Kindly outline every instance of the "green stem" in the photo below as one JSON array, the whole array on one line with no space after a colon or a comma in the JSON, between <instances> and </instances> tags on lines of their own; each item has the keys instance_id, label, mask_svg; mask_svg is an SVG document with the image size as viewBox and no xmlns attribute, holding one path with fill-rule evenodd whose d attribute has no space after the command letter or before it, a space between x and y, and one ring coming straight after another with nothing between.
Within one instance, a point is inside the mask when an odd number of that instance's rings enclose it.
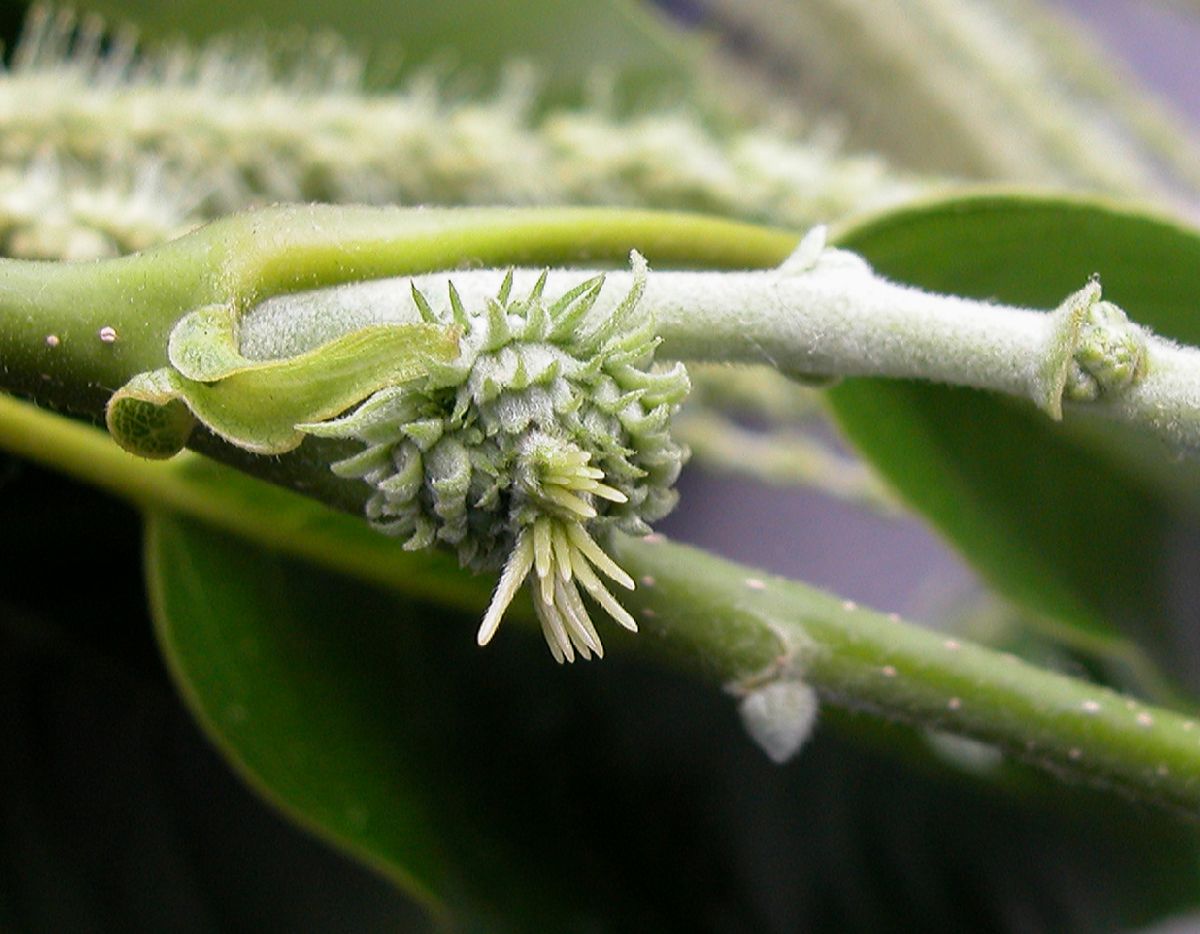
<instances>
[{"instance_id":1,"label":"green stem","mask_svg":"<svg viewBox=\"0 0 1200 934\"><path fill-rule=\"evenodd\" d=\"M830 703L995 744L1012 756L1065 776L1114 788L1195 815L1200 804L1200 723L1163 709L1142 704L1094 684L1038 669L1016 658L873 612L791 581L759 574L693 549L658 541L622 539L614 545L614 557L624 566L655 582L626 599L643 620L650 612L664 652L677 653L684 647L713 666L747 665L756 658L783 679L795 670ZM771 632L777 640L774 657L761 658L749 634Z\"/></svg>"},{"instance_id":2,"label":"green stem","mask_svg":"<svg viewBox=\"0 0 1200 934\"><path fill-rule=\"evenodd\" d=\"M310 206L254 212L226 219L143 255L89 264L51 264L9 260L0 265L0 360L4 361L3 387L96 418L111 393L136 375L165 365L169 331L184 314L202 305L225 304L237 311L242 352L248 357L292 356L369 324L421 319L407 280L387 278L408 275L433 301L445 304L447 273L421 278L431 270L457 267L467 258L486 264L616 260L634 244L658 263L761 267L779 261L795 240L784 232L682 215L580 209L407 211ZM1112 418L1147 426L1179 450L1200 450L1200 415L1195 411L1197 351L1146 338L1114 307L1093 322L1100 287L1087 286L1053 315L935 295L882 280L854 255L825 249L814 239L777 270L742 272L656 272L649 278L643 301L657 319L662 355L679 359L766 363L786 373L808 376L876 375L934 380L1025 396L1058 419L1065 394ZM474 308L496 293L503 270L485 269L451 275L461 295ZM630 289L628 273L612 273L596 310L602 313ZM553 295L581 282L589 273L555 270L546 286ZM517 277L516 290L531 289L537 270L525 268ZM1129 346L1149 362L1129 364Z\"/></svg>"},{"instance_id":3,"label":"green stem","mask_svg":"<svg viewBox=\"0 0 1200 934\"><path fill-rule=\"evenodd\" d=\"M640 635L607 638L612 650L648 653L703 673L710 679L749 688L801 678L816 688L826 702L995 744L1015 757L1077 780L1113 787L1140 799L1195 815L1200 807L1200 725L1169 711L1143 705L1086 682L1039 670L1008 655L964 643L863 609L797 583L778 579L655 537L644 540L617 537L613 556L641 580L628 602L643 629ZM47 414L17 400L0 397L0 446L57 469L146 507L180 511L256 542L408 594L479 612L488 600L491 580L463 577L442 553L409 554L356 519L188 454L167 462L144 461L119 450L101 431ZM513 607L527 624L533 622L527 604Z\"/></svg>"},{"instance_id":4,"label":"green stem","mask_svg":"<svg viewBox=\"0 0 1200 934\"><path fill-rule=\"evenodd\" d=\"M794 244L796 235L749 225L685 215L602 209L474 209L421 211L312 205L267 209L224 219L155 249L126 258L75 264L0 259L0 386L48 405L99 419L111 393L135 375L167 365L167 336L180 317L199 306L223 302L243 311L266 297L282 293L456 266L466 257L482 263L562 263L585 257L593 261L623 262L635 245L665 264L737 266L762 266L778 262Z\"/></svg>"},{"instance_id":5,"label":"green stem","mask_svg":"<svg viewBox=\"0 0 1200 934\"><path fill-rule=\"evenodd\" d=\"M165 364L166 342L180 299L169 263L152 262L153 253L130 259L84 264L0 260L0 359L3 363L3 381L6 389L35 397L47 405L99 417L109 396L135 373Z\"/></svg>"}]
</instances>

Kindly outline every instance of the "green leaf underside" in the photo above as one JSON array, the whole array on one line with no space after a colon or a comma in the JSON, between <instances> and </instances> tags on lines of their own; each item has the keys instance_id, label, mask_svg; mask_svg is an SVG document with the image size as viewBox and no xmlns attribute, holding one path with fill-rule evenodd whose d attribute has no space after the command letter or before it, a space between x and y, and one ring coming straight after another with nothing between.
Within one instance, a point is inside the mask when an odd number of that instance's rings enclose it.
<instances>
[{"instance_id":1,"label":"green leaf underside","mask_svg":"<svg viewBox=\"0 0 1200 934\"><path fill-rule=\"evenodd\" d=\"M508 639L481 653L469 638L474 620L394 598L183 519L154 515L148 529L149 578L160 641L188 700L218 745L251 783L295 819L382 871L451 923L478 930L619 930L708 925L714 916L770 920L782 929L884 930L920 917L925 930L1002 929L1011 906L998 879L1015 882L1042 930L1087 931L1143 921L1192 902L1198 846L1193 832L1074 789L1058 805L1018 803L956 778L913 748L926 770L907 773L824 734L802 759L784 770L771 765L739 734L731 704L708 689L616 658L581 670L550 667L536 638ZM914 742L897 728L880 727L898 743Z\"/></svg>"},{"instance_id":2,"label":"green leaf underside","mask_svg":"<svg viewBox=\"0 0 1200 934\"><path fill-rule=\"evenodd\" d=\"M1200 659L1186 650L1196 616L1180 595L1178 547L1199 532L1200 468L1160 450L1155 442L1093 422L1076 407L1057 425L1029 406L980 392L911 382L853 379L829 391L832 410L849 439L907 501L934 523L994 586L1026 608L1095 634L1122 634L1144 644L1181 683L1198 683ZM841 232L838 244L861 253L883 275L924 288L1049 309L1090 275L1100 273L1105 297L1123 307L1133 320L1180 342L1200 343L1200 318L1194 271L1200 267L1200 235L1176 223L1128 208L1072 198L982 195L917 205L873 218Z\"/></svg>"}]
</instances>

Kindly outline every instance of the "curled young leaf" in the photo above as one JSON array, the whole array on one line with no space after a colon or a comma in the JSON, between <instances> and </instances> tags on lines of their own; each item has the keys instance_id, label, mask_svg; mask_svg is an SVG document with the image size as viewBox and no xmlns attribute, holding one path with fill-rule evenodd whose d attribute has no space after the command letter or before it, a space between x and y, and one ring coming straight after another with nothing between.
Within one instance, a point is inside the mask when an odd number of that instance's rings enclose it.
<instances>
[{"instance_id":1,"label":"curled young leaf","mask_svg":"<svg viewBox=\"0 0 1200 934\"><path fill-rule=\"evenodd\" d=\"M375 325L355 331L294 357L256 362L242 356L235 343L235 331L220 305L185 315L170 340L171 358L176 367L138 375L110 399L106 415L109 430L121 446L144 457L169 457L183 447L196 420L228 443L258 454L280 454L298 447L305 435L296 425L335 417L383 387L397 385L428 374L430 365L450 360L457 352L458 336L455 328L424 324Z\"/></svg>"}]
</instances>

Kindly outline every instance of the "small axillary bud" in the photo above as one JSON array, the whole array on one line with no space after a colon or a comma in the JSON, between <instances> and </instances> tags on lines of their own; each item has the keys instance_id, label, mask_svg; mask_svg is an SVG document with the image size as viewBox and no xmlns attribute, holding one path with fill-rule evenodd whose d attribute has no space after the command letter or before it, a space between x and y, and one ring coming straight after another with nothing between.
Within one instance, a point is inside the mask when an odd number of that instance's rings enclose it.
<instances>
[{"instance_id":1,"label":"small axillary bud","mask_svg":"<svg viewBox=\"0 0 1200 934\"><path fill-rule=\"evenodd\" d=\"M727 684L724 691L738 699L738 711L743 725L750 737L775 764L783 764L793 759L810 738L816 723L820 702L817 692L806 680L805 670L813 655L820 650L805 638L798 641L794 632L777 627L768 617L766 623L779 634L783 652L776 661L761 671ZM765 589L765 582L755 581Z\"/></svg>"},{"instance_id":2,"label":"small axillary bud","mask_svg":"<svg viewBox=\"0 0 1200 934\"><path fill-rule=\"evenodd\" d=\"M1107 393L1119 392L1129 387L1145 374L1147 366L1146 340L1140 328L1131 322L1122 309L1109 301L1097 301L1091 305L1081 324L1078 340L1073 357L1078 368L1068 380L1064 396L1073 401L1092 401Z\"/></svg>"},{"instance_id":3,"label":"small axillary bud","mask_svg":"<svg viewBox=\"0 0 1200 934\"><path fill-rule=\"evenodd\" d=\"M1055 421L1062 418L1062 401L1089 402L1125 391L1144 377L1148 369L1147 339L1143 330L1131 322L1118 306L1102 299L1098 277L1093 277L1085 287L1067 298L1051 318L1051 328L1045 359L1042 365L1035 400Z\"/></svg>"}]
</instances>

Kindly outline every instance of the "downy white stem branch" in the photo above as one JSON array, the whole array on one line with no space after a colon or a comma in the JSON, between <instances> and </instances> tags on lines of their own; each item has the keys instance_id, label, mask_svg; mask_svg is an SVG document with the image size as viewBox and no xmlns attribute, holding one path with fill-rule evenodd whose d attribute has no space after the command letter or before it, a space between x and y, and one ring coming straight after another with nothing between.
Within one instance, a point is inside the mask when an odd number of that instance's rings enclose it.
<instances>
[{"instance_id":1,"label":"downy white stem branch","mask_svg":"<svg viewBox=\"0 0 1200 934\"><path fill-rule=\"evenodd\" d=\"M1053 418L1061 418L1063 402L1082 404L1112 418L1142 426L1179 451L1200 451L1200 350L1176 346L1130 323L1117 307L1101 300L1099 282L1092 281L1052 313L934 294L884 280L852 253L824 248L823 231L811 233L788 261L774 270L738 272L652 271L643 299L656 321L661 341L659 359L767 364L796 377L875 376L925 380L994 391L1031 400ZM412 296L413 284L434 303L446 305L451 281L467 305L494 295L507 270L483 269L374 281L272 298L247 312L241 323L242 350L248 357L267 358L295 354L370 323L420 321ZM598 318L610 312L631 287L631 273L609 271L593 313ZM549 272L545 294L555 296L599 273L565 268ZM513 285L517 292L531 288L541 271L518 268Z\"/></svg>"}]
</instances>

